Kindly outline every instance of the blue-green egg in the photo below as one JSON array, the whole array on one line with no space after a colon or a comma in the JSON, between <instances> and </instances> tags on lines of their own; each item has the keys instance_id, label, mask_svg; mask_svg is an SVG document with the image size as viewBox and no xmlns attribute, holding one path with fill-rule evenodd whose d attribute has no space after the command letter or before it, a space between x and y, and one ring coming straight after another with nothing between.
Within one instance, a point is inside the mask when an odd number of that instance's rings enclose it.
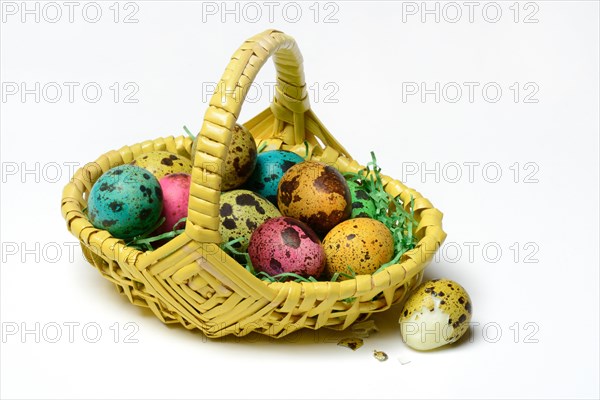
<instances>
[{"instance_id":1,"label":"blue-green egg","mask_svg":"<svg viewBox=\"0 0 600 400\"><path fill-rule=\"evenodd\" d=\"M103 174L93 186L88 199L88 215L91 222L96 228L105 229L117 238L129 239L146 232L155 226L161 214L163 194L159 183L152 173L141 167L130 165L120 165L109 170Z\"/></svg>"},{"instance_id":2,"label":"blue-green egg","mask_svg":"<svg viewBox=\"0 0 600 400\"><path fill-rule=\"evenodd\" d=\"M374 202L370 196L365 188L360 184L354 181L347 181L349 189L350 189L352 205L351 206L352 210L351 214L351 218L374 218L376 214L376 207Z\"/></svg>"},{"instance_id":3,"label":"blue-green egg","mask_svg":"<svg viewBox=\"0 0 600 400\"><path fill-rule=\"evenodd\" d=\"M256 166L252 174L246 183L245 188L253 191L261 195L274 204L277 204L277 192L279 183L282 177L287 170L296 164L305 161L301 156L291 152L282 150L266 151L258 155Z\"/></svg>"}]
</instances>

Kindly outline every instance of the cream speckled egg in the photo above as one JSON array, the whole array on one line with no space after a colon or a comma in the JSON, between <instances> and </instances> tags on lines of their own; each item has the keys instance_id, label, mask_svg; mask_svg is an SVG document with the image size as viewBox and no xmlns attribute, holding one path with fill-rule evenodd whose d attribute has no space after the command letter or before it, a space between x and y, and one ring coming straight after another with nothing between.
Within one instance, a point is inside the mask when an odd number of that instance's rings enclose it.
<instances>
[{"instance_id":1,"label":"cream speckled egg","mask_svg":"<svg viewBox=\"0 0 600 400\"><path fill-rule=\"evenodd\" d=\"M431 350L457 341L468 329L472 314L472 305L470 297L463 287L451 280L445 279L437 279L423 283L410 295L405 304L399 320L402 338L407 345L417 350Z\"/></svg>"}]
</instances>

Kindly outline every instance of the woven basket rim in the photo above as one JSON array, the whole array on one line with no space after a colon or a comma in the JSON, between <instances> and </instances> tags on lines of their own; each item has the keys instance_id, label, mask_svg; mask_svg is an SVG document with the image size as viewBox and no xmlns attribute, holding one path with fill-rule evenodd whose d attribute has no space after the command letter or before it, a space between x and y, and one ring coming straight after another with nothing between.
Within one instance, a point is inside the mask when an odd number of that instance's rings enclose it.
<instances>
[{"instance_id":1,"label":"woven basket rim","mask_svg":"<svg viewBox=\"0 0 600 400\"><path fill-rule=\"evenodd\" d=\"M426 231L425 233L412 250L410 250L403 255L404 260L398 263L389 266L376 274L363 274L357 275L353 278L335 282L329 281L303 282L288 281L282 282L270 282L262 280L257 277L252 275L253 278L269 287L280 289L282 285L294 286L313 285L318 289L334 290L341 289L342 285L354 284L357 279L362 280L366 278L373 280L380 280L385 276L382 272L387 271L393 275L397 275L401 271L403 272L401 280L406 280L423 270L426 266L429 260L421 260L417 263L418 269L411 268L411 273L409 274L406 268L407 264L416 262L409 257L404 257L409 253L416 253L427 242L422 239L429 237ZM106 155L115 152L121 155L134 146L142 145L142 154L157 151L153 146L149 146L148 143L154 143L158 141L171 139L185 141L190 138L184 135L176 136L171 135L157 138L152 140L148 140L131 145L126 145L117 150L111 150L98 158L94 161L86 164L78 169L73 176L73 180L80 174L85 174L89 168L103 164L104 159ZM113 251L117 254L127 254L127 259L135 259L143 257L153 251L142 251L126 245L125 240L114 237L107 231L96 228L92 225L83 207L80 206L78 210L82 215L89 228L105 232L103 239L110 238L116 240ZM388 284L371 282L371 287L376 287L383 289L390 287L397 283L388 278ZM89 189L80 191L82 198L86 192L89 196ZM246 270L239 262L235 261L236 267ZM127 162L111 165L111 168L119 165L127 164ZM411 188L406 188L416 193L421 199L422 196ZM173 238L174 239L179 236L186 235L185 231ZM420 222L419 216L415 214L415 219ZM93 185L99 176L91 181ZM438 248L427 251L433 253ZM378 276L382 276L379 278L374 278Z\"/></svg>"},{"instance_id":2,"label":"woven basket rim","mask_svg":"<svg viewBox=\"0 0 600 400\"><path fill-rule=\"evenodd\" d=\"M302 55L294 39L279 31L270 29L246 40L233 55L207 107L193 154L191 138L185 135L160 137L109 151L79 169L63 190L61 209L69 231L80 241L85 257L135 305L148 307L165 323L180 323L188 329L198 328L211 337L223 334L244 335L254 330L278 338L303 327L344 329L358 319L387 309L403 299L422 278L424 269L446 237L442 227L443 214L418 192L392 177L380 175L387 193L401 200L406 210L411 203L417 223L412 232L417 240L416 247L404 253L399 262L373 274L363 274L341 281L287 282L266 282L255 276L221 248L219 205L222 171L244 98L244 87L255 80L260 69L270 57L274 62L278 82L284 83L275 93L270 106L244 124L252 134L258 146L265 144L269 150L280 149L306 154L305 159L323 162L343 172L357 172L365 167L356 162L319 119L310 106L308 88L304 75ZM112 236L108 231L93 227L84 210L90 190L102 174L113 167L132 162L138 155L161 150L188 156L192 163L188 216L184 232L152 251L141 251L126 245L126 241Z\"/></svg>"}]
</instances>

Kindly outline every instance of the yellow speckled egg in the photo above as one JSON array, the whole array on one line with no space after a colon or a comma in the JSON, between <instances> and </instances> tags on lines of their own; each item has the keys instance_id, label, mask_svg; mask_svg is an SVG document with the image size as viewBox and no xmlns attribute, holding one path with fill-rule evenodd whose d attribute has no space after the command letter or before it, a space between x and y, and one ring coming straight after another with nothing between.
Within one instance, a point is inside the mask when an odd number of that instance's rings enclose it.
<instances>
[{"instance_id":1,"label":"yellow speckled egg","mask_svg":"<svg viewBox=\"0 0 600 400\"><path fill-rule=\"evenodd\" d=\"M234 190L222 193L220 197L220 220L219 231L221 235L223 242L228 242L238 238L242 238L243 242L237 242L232 246L239 251L246 251L248 245L252 234L259 226L269 219L282 216L279 210L270 202L257 194L247 190Z\"/></svg>"},{"instance_id":2,"label":"yellow speckled egg","mask_svg":"<svg viewBox=\"0 0 600 400\"><path fill-rule=\"evenodd\" d=\"M222 178L221 190L229 190L240 186L249 178L255 168L257 156L257 149L254 139L249 131L242 125L237 123L232 133L232 138L228 153L225 160Z\"/></svg>"},{"instance_id":3,"label":"yellow speckled egg","mask_svg":"<svg viewBox=\"0 0 600 400\"><path fill-rule=\"evenodd\" d=\"M223 165L221 188L222 191L227 191L238 187L247 181L256 166L257 156L257 150L255 141L252 135L247 128L240 124L236 124L232 132L232 138ZM193 158L195 153L197 144L197 140L195 140L192 147L191 153Z\"/></svg>"},{"instance_id":4,"label":"yellow speckled egg","mask_svg":"<svg viewBox=\"0 0 600 400\"><path fill-rule=\"evenodd\" d=\"M446 279L437 279L423 283L417 287L407 300L405 304L399 320L402 338L407 345L417 350L430 350L457 341L468 329L472 314L472 305L470 297L463 287L454 281Z\"/></svg>"},{"instance_id":5,"label":"yellow speckled egg","mask_svg":"<svg viewBox=\"0 0 600 400\"><path fill-rule=\"evenodd\" d=\"M296 164L288 169L279 182L277 200L280 211L286 216L295 218L307 224L318 233L324 234L341 222L349 218L351 213L351 197L349 188L344 178L335 168L319 162L307 161Z\"/></svg>"},{"instance_id":6,"label":"yellow speckled egg","mask_svg":"<svg viewBox=\"0 0 600 400\"><path fill-rule=\"evenodd\" d=\"M178 173L182 173L191 174L192 170L192 163L188 158L166 151L155 151L149 153L143 154L134 159L130 164L144 168L149 171L159 180L168 175Z\"/></svg>"},{"instance_id":7,"label":"yellow speckled egg","mask_svg":"<svg viewBox=\"0 0 600 400\"><path fill-rule=\"evenodd\" d=\"M368 218L355 218L343 222L334 227L326 236L323 241L323 245L327 260L326 267L328 274L333 275L337 272L351 275L350 267L357 275L374 273L379 267L392 259L394 252L394 241L390 230L381 222Z\"/></svg>"}]
</instances>

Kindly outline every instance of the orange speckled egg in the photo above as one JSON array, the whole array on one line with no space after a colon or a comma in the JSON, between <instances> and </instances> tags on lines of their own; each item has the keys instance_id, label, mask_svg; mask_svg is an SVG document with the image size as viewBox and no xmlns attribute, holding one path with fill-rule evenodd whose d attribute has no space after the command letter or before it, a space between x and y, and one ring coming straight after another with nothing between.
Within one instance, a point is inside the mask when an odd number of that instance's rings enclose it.
<instances>
[{"instance_id":1,"label":"orange speckled egg","mask_svg":"<svg viewBox=\"0 0 600 400\"><path fill-rule=\"evenodd\" d=\"M297 164L288 169L281 179L278 188L277 202L280 210L285 216L295 218L307 224L318 233L325 234L335 226L350 217L351 211L351 195L347 184L344 178L335 168L319 162L306 161Z\"/></svg>"},{"instance_id":2,"label":"orange speckled egg","mask_svg":"<svg viewBox=\"0 0 600 400\"><path fill-rule=\"evenodd\" d=\"M368 218L355 218L343 222L332 229L323 240L323 245L327 259L326 269L331 276L337 272L352 275L353 270L357 275L364 274L371 274L384 264L390 261L394 254L394 241L390 230L381 222Z\"/></svg>"}]
</instances>

